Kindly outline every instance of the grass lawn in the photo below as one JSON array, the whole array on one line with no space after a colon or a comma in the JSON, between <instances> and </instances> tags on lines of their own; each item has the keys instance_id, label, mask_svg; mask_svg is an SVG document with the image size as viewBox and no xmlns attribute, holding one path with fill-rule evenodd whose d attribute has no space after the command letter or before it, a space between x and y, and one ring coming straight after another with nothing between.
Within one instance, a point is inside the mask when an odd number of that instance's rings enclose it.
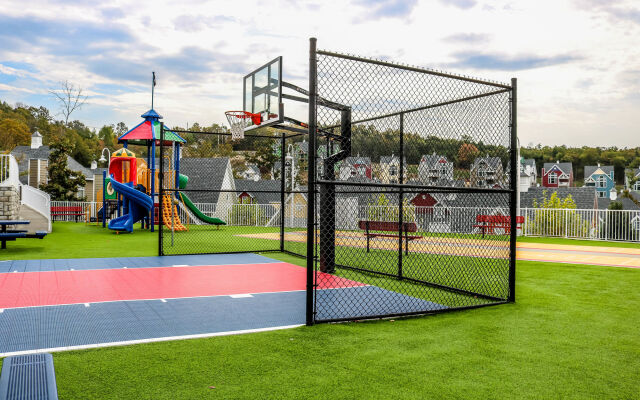
<instances>
[{"instance_id":1,"label":"grass lawn","mask_svg":"<svg viewBox=\"0 0 640 400\"><path fill-rule=\"evenodd\" d=\"M639 398L637 374L640 369L640 291L640 270L527 262L519 262L517 281L518 303L481 309L403 320L319 325L283 331L62 353L54 355L60 398L176 399L337 398L473 398L492 399L515 398ZM300 263L296 258L279 255L282 260Z\"/></svg>"},{"instance_id":2,"label":"grass lawn","mask_svg":"<svg viewBox=\"0 0 640 400\"><path fill-rule=\"evenodd\" d=\"M531 262L517 262L517 303L419 318L322 325L274 332L58 353L54 356L60 398L108 399L299 398L496 398L607 398L640 399L637 375L640 370L640 270L632 269ZM98 227L72 223L54 223L54 233L43 240L23 240L9 243L2 259L139 256L157 255L157 235L138 230L131 235L117 235ZM267 256L304 266L304 259L270 252ZM579 244L574 240L523 238L548 243ZM220 235L220 244L237 246L233 235ZM586 242L590 245L612 245L608 242Z\"/></svg>"}]
</instances>

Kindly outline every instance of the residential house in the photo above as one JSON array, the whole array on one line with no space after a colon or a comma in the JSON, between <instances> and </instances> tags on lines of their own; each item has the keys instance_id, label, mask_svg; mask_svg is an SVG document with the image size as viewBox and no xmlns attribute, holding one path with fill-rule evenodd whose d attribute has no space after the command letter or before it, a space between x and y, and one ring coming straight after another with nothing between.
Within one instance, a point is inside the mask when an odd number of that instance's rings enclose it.
<instances>
[{"instance_id":1,"label":"residential house","mask_svg":"<svg viewBox=\"0 0 640 400\"><path fill-rule=\"evenodd\" d=\"M554 192L562 199L563 199L570 195L576 204L577 209L598 209L599 200L596 195L594 187L562 187L558 188L532 187L526 192L522 192L520 195L520 204L521 208L534 208L534 204L541 205L546 197L548 200Z\"/></svg>"},{"instance_id":2,"label":"residential house","mask_svg":"<svg viewBox=\"0 0 640 400\"><path fill-rule=\"evenodd\" d=\"M585 178L584 183L584 187L595 187L596 195L600 198L609 198L615 201L616 197L614 174L614 166L600 166L598 163L598 166L584 166L584 174Z\"/></svg>"},{"instance_id":3,"label":"residential house","mask_svg":"<svg viewBox=\"0 0 640 400\"><path fill-rule=\"evenodd\" d=\"M48 159L52 151L50 147L42 144L42 137L40 133L36 131L31 135L31 142L29 146L16 146L10 153L15 157L18 163L19 173L19 178L22 184L28 185L38 189L40 185L48 183ZM102 189L102 168L97 168L97 164L94 160L89 168L85 167L71 157L67 155L67 164L69 169L84 175L86 182L85 186L78 188L78 198L86 198L87 201L96 201L98 191Z\"/></svg>"},{"instance_id":4,"label":"residential house","mask_svg":"<svg viewBox=\"0 0 640 400\"><path fill-rule=\"evenodd\" d=\"M400 158L392 154L391 156L381 156L379 165L380 169L379 172L379 176L377 176L381 183L390 184L395 184L400 183ZM405 182L407 178L407 168L406 157L403 160L403 175Z\"/></svg>"},{"instance_id":5,"label":"residential house","mask_svg":"<svg viewBox=\"0 0 640 400\"><path fill-rule=\"evenodd\" d=\"M235 187L237 199L237 203L246 204L280 204L281 200L281 180L256 180L236 179L235 182Z\"/></svg>"},{"instance_id":6,"label":"residential house","mask_svg":"<svg viewBox=\"0 0 640 400\"><path fill-rule=\"evenodd\" d=\"M430 185L435 185L435 182L442 180L449 181L453 181L453 162L450 162L445 156L437 155L435 152L430 155L423 155L418 166L418 178L421 184Z\"/></svg>"},{"instance_id":7,"label":"residential house","mask_svg":"<svg viewBox=\"0 0 640 400\"><path fill-rule=\"evenodd\" d=\"M372 179L372 168L371 161L369 157L363 157L359 156L351 156L340 162L339 171L338 175L339 179L344 181L350 178L355 177L362 177Z\"/></svg>"},{"instance_id":8,"label":"residential house","mask_svg":"<svg viewBox=\"0 0 640 400\"><path fill-rule=\"evenodd\" d=\"M627 190L640 191L640 168L635 168L637 169L626 169L625 172L625 187ZM635 183L631 183L632 181L629 177L629 175L632 175L633 179L635 179Z\"/></svg>"},{"instance_id":9,"label":"residential house","mask_svg":"<svg viewBox=\"0 0 640 400\"><path fill-rule=\"evenodd\" d=\"M261 174L259 168L254 164L248 164L246 169L241 173L242 179L257 181L261 179Z\"/></svg>"},{"instance_id":10,"label":"residential house","mask_svg":"<svg viewBox=\"0 0 640 400\"><path fill-rule=\"evenodd\" d=\"M542 186L551 188L566 187L572 187L574 179L573 171L571 162L561 163L558 161L554 163L544 163L541 173L542 179Z\"/></svg>"},{"instance_id":11,"label":"residential house","mask_svg":"<svg viewBox=\"0 0 640 400\"><path fill-rule=\"evenodd\" d=\"M521 156L520 163L520 180L519 185L521 191L526 191L529 187L537 186L537 171L536 166L535 159L525 159Z\"/></svg>"},{"instance_id":12,"label":"residential house","mask_svg":"<svg viewBox=\"0 0 640 400\"><path fill-rule=\"evenodd\" d=\"M498 188L503 186L504 178L504 173L501 159L497 157L484 156L486 157L477 157L472 164L470 170L470 177L471 185L475 187L486 188Z\"/></svg>"},{"instance_id":13,"label":"residential house","mask_svg":"<svg viewBox=\"0 0 640 400\"><path fill-rule=\"evenodd\" d=\"M185 191L194 203L206 203L215 208L215 212L210 213L212 216L223 219L227 218L230 206L237 202L235 182L229 157L201 158L189 158L183 157L180 161L180 173L188 176L188 183Z\"/></svg>"}]
</instances>

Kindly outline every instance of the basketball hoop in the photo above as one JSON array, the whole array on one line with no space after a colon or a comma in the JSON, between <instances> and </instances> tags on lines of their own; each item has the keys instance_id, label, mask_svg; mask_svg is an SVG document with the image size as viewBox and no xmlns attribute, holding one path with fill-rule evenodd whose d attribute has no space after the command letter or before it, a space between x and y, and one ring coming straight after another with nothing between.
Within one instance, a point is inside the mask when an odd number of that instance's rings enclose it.
<instances>
[{"instance_id":1,"label":"basketball hoop","mask_svg":"<svg viewBox=\"0 0 640 400\"><path fill-rule=\"evenodd\" d=\"M244 130L252 124L256 125L260 125L262 119L260 114L255 114L245 111L226 111L225 114L231 129L232 140L240 139L244 139Z\"/></svg>"}]
</instances>

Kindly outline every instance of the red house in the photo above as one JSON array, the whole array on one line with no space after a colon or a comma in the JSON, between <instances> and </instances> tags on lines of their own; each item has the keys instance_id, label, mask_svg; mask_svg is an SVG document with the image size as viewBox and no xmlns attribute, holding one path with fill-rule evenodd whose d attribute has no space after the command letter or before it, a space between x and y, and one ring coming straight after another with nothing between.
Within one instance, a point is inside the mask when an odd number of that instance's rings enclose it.
<instances>
[{"instance_id":1,"label":"red house","mask_svg":"<svg viewBox=\"0 0 640 400\"><path fill-rule=\"evenodd\" d=\"M568 162L563 163L557 162L555 163L544 163L541 173L542 179L542 186L555 188L560 187L572 187L574 178L572 167L572 163Z\"/></svg>"}]
</instances>

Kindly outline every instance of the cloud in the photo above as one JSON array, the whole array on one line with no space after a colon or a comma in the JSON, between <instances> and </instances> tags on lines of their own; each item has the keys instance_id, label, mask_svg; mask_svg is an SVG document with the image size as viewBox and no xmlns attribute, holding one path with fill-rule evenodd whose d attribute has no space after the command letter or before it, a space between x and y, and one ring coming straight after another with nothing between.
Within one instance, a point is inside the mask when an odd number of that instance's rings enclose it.
<instances>
[{"instance_id":1,"label":"cloud","mask_svg":"<svg viewBox=\"0 0 640 400\"><path fill-rule=\"evenodd\" d=\"M528 55L511 57L494 54L488 54L459 52L453 55L458 60L448 66L459 68L471 68L481 70L500 70L505 71L526 70L568 63L581 59L578 57L567 55L563 55L548 57L532 55Z\"/></svg>"},{"instance_id":2,"label":"cloud","mask_svg":"<svg viewBox=\"0 0 640 400\"><path fill-rule=\"evenodd\" d=\"M103 17L107 19L118 19L122 18L126 15L124 11L122 9L115 7L107 7L100 10L100 11Z\"/></svg>"},{"instance_id":3,"label":"cloud","mask_svg":"<svg viewBox=\"0 0 640 400\"><path fill-rule=\"evenodd\" d=\"M578 9L594 11L604 14L612 20L619 20L628 21L640 24L640 9L623 4L623 2L619 0L576 0L575 3Z\"/></svg>"},{"instance_id":4,"label":"cloud","mask_svg":"<svg viewBox=\"0 0 640 400\"><path fill-rule=\"evenodd\" d=\"M441 3L463 9L469 9L473 7L477 4L477 0L440 0Z\"/></svg>"},{"instance_id":5,"label":"cloud","mask_svg":"<svg viewBox=\"0 0 640 400\"><path fill-rule=\"evenodd\" d=\"M403 18L409 16L417 4L417 0L360 0L356 3L367 8L367 13L368 19L377 19L387 17Z\"/></svg>"},{"instance_id":6,"label":"cloud","mask_svg":"<svg viewBox=\"0 0 640 400\"><path fill-rule=\"evenodd\" d=\"M465 33L457 33L444 38L444 41L452 43L461 43L474 44L485 43L489 41L489 34Z\"/></svg>"},{"instance_id":7,"label":"cloud","mask_svg":"<svg viewBox=\"0 0 640 400\"><path fill-rule=\"evenodd\" d=\"M199 32L207 28L214 28L223 24L237 22L235 18L223 15L213 16L213 17L198 15L180 15L173 20L174 28L179 31L190 32Z\"/></svg>"}]
</instances>

